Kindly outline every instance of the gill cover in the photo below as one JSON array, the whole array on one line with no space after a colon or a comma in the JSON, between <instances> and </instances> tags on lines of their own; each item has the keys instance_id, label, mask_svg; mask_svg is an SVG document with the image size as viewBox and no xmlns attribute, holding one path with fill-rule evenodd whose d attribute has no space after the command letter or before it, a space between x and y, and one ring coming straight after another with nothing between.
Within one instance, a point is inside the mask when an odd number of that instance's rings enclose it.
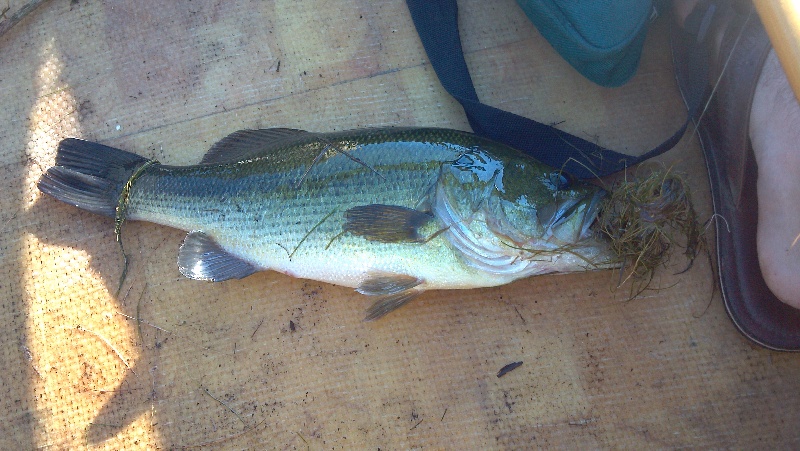
<instances>
[{"instance_id":1,"label":"gill cover","mask_svg":"<svg viewBox=\"0 0 800 451\"><path fill-rule=\"evenodd\" d=\"M599 188L589 184L571 183L565 175L556 170L534 160L522 157L505 155L498 157L482 150L474 150L463 155L453 162L443 166L442 171L440 194L446 197L453 219L467 222L476 239L489 239L486 233L492 233L507 245L526 247L545 241L558 245L576 243L590 235L589 227L596 216L599 201L604 194ZM470 224L480 216L485 223L485 230L476 224Z\"/></svg>"}]
</instances>

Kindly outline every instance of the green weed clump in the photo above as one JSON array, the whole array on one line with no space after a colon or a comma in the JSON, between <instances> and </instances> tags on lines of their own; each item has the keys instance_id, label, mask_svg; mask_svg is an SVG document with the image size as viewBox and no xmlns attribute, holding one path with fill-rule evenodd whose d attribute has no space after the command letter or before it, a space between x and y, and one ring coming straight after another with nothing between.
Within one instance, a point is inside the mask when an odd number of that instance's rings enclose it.
<instances>
[{"instance_id":1,"label":"green weed clump","mask_svg":"<svg viewBox=\"0 0 800 451\"><path fill-rule=\"evenodd\" d=\"M665 266L676 250L680 249L688 261L687 267L678 273L686 272L692 265L699 252L706 247L704 230L699 223L686 182L682 177L662 168L639 168L633 175L626 174L625 178L614 185L605 200L598 222L600 232L611 238L613 250L621 261L620 284L632 278L632 298L649 288L656 268Z\"/></svg>"}]
</instances>

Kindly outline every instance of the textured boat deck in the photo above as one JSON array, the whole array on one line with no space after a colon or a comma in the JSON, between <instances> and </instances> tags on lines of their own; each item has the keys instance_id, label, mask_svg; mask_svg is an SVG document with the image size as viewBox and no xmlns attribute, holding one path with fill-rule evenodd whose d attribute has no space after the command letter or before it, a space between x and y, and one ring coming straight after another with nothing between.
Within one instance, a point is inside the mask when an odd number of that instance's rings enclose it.
<instances>
[{"instance_id":1,"label":"textured boat deck","mask_svg":"<svg viewBox=\"0 0 800 451\"><path fill-rule=\"evenodd\" d=\"M499 288L429 293L381 321L361 322L368 300L348 289L266 272L239 281L211 284L182 279L174 261L184 233L151 224L128 223L124 234L132 265L120 297L114 295L122 264L111 221L40 196L34 182L52 162L57 141L72 136L95 140L175 164L196 163L212 143L238 128L288 127L324 131L373 126L437 126L469 130L461 108L439 86L402 1L92 1L49 1L0 38L0 191L0 367L0 449L107 447L322 449L430 449L726 447L749 448L796 447L800 438L800 355L769 352L747 343L727 318L708 263L702 259L681 276L682 260L657 274L653 290L626 302L630 284L615 290L616 275L608 271L531 278ZM640 154L668 136L683 122L684 110L672 75L666 21L653 26L637 76L621 89L602 89L581 78L548 46L512 0L491 2L459 1L464 48L481 100L623 151ZM689 137L659 161L686 174L703 221L711 215L704 163L696 140ZM516 360L524 365L498 379L498 370ZM24 2L11 0L9 16Z\"/></svg>"}]
</instances>

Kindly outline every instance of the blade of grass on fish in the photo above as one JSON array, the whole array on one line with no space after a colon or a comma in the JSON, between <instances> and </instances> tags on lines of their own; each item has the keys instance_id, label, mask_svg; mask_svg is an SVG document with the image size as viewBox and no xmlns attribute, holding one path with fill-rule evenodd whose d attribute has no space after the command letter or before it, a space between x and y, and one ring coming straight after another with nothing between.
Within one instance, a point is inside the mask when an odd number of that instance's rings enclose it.
<instances>
[{"instance_id":1,"label":"blade of grass on fish","mask_svg":"<svg viewBox=\"0 0 800 451\"><path fill-rule=\"evenodd\" d=\"M310 229L308 231L302 238L288 256L290 260L299 248L308 237L312 233L322 224L336 212L338 208L334 208L325 216Z\"/></svg>"},{"instance_id":2,"label":"blade of grass on fish","mask_svg":"<svg viewBox=\"0 0 800 451\"><path fill-rule=\"evenodd\" d=\"M562 132L556 128L552 127L550 129L553 134L562 141L566 144L574 149L579 153L589 160L589 156L582 150L563 137ZM597 175L595 171L590 168L585 164L574 159L575 158L569 157L562 165L561 170L563 171L566 164L570 161L572 161L583 167L595 176L598 180L601 179ZM593 156L594 156L602 161L603 154L600 152L601 146L594 144L596 149L599 150L596 152L592 152Z\"/></svg>"},{"instance_id":3,"label":"blade of grass on fish","mask_svg":"<svg viewBox=\"0 0 800 451\"><path fill-rule=\"evenodd\" d=\"M122 287L128 271L129 261L123 245L121 233L122 226L126 218L126 214L128 206L129 194L134 182L151 166L160 163L156 160L148 160L136 169L125 184L120 194L115 211L115 236L123 257L123 269L115 295L115 298L119 296Z\"/></svg>"},{"instance_id":4,"label":"blade of grass on fish","mask_svg":"<svg viewBox=\"0 0 800 451\"><path fill-rule=\"evenodd\" d=\"M321 141L325 143L325 145L318 155L314 159L295 185L295 189L299 188L315 164L317 164L325 155L329 149L333 149L334 151L344 155L353 161L361 165L370 170L377 175L385 182L386 178L371 166L362 160L356 157L332 143L321 138Z\"/></svg>"},{"instance_id":5,"label":"blade of grass on fish","mask_svg":"<svg viewBox=\"0 0 800 451\"><path fill-rule=\"evenodd\" d=\"M570 156L564 163L559 170L562 173L568 174L565 169L566 165L570 162L572 162L582 167L591 173L594 177L594 179L598 181L603 189L608 190L609 188L603 180L595 171L585 164L577 160Z\"/></svg>"},{"instance_id":6,"label":"blade of grass on fish","mask_svg":"<svg viewBox=\"0 0 800 451\"><path fill-rule=\"evenodd\" d=\"M302 175L295 184L295 189L298 189L316 163L322 158L331 146L329 142L317 155Z\"/></svg>"},{"instance_id":7,"label":"blade of grass on fish","mask_svg":"<svg viewBox=\"0 0 800 451\"><path fill-rule=\"evenodd\" d=\"M500 242L505 246L530 253L530 256L523 259L527 260L550 261L561 254L570 254L585 262L590 267L598 269L619 265L619 262L612 261L598 262L594 262L580 253L573 250L576 246L563 245L551 250L541 250L531 249L510 244L505 242ZM545 257L540 260L541 257Z\"/></svg>"}]
</instances>

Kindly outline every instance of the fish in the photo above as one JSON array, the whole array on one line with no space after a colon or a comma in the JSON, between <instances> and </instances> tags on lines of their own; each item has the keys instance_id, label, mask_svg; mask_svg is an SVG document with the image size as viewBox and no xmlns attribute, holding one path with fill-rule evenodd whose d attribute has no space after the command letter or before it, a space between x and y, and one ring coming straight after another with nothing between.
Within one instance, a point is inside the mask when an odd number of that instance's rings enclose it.
<instances>
[{"instance_id":1,"label":"fish","mask_svg":"<svg viewBox=\"0 0 800 451\"><path fill-rule=\"evenodd\" d=\"M608 240L593 229L605 191L594 184L578 181L503 144L461 130L395 127L319 133L287 128L235 131L212 146L197 165L173 166L95 142L70 137L59 142L55 163L38 180L38 190L60 201L116 221L148 221L188 232L178 252L178 269L186 278L216 282L246 277L259 271L271 270L295 277L349 287L373 300L365 320L379 319L427 290L468 289L502 285L528 276L609 268L616 262Z\"/></svg>"}]
</instances>

